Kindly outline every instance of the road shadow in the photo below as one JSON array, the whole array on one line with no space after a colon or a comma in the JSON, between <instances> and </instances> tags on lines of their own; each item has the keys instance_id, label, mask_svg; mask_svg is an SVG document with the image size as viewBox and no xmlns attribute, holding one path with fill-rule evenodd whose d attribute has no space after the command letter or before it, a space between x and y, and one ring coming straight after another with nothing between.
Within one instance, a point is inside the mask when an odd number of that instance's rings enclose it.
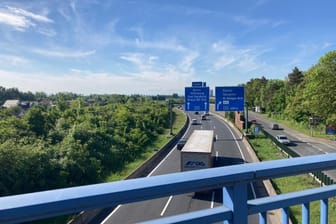
<instances>
[{"instance_id":1,"label":"road shadow","mask_svg":"<svg viewBox=\"0 0 336 224\"><path fill-rule=\"evenodd\" d=\"M206 201L212 201L216 203L222 203L222 189L212 189L214 190L210 190L199 192L195 192L192 198L192 199Z\"/></svg>"},{"instance_id":2,"label":"road shadow","mask_svg":"<svg viewBox=\"0 0 336 224\"><path fill-rule=\"evenodd\" d=\"M297 143L304 143L306 142L298 141L291 141L287 146L291 147L295 147L299 144Z\"/></svg>"},{"instance_id":3,"label":"road shadow","mask_svg":"<svg viewBox=\"0 0 336 224\"><path fill-rule=\"evenodd\" d=\"M243 159L234 157L217 157L213 158L213 166L216 167L228 166L233 165L243 164L246 162Z\"/></svg>"},{"instance_id":4,"label":"road shadow","mask_svg":"<svg viewBox=\"0 0 336 224\"><path fill-rule=\"evenodd\" d=\"M209 201L213 201L217 203L222 203L222 188L218 188L220 189L215 189L207 190L199 192L195 192L192 198L198 200ZM234 165L244 164L245 162L243 159L235 157L213 157L213 167L220 167Z\"/></svg>"}]
</instances>

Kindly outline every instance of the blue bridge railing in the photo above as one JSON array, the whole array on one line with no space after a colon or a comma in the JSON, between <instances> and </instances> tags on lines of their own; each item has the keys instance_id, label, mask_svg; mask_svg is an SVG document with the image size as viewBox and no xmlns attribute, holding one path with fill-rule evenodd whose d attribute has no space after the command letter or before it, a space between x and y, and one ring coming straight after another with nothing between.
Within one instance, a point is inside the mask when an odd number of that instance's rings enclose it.
<instances>
[{"instance_id":1,"label":"blue bridge railing","mask_svg":"<svg viewBox=\"0 0 336 224\"><path fill-rule=\"evenodd\" d=\"M309 224L309 203L320 199L320 223L324 224L328 223L328 199L336 195L336 185L332 185L301 191L255 199L248 201L248 186L250 182L255 181L307 173L318 170L336 169L336 154L328 154L262 162L258 163L252 163L193 171L181 173L176 173L150 177L133 179L107 183L60 189L26 194L2 197L0 199L0 223L16 223L75 213L86 210L90 210L98 208L111 207L123 204L190 192L196 192L205 190L223 188L223 206L201 210L144 222L148 223L211 223L221 221L233 224L247 223L248 215L259 214L259 223L267 223L267 210L282 209L282 223L289 223L289 207L295 205L302 205L302 223Z\"/></svg>"}]
</instances>

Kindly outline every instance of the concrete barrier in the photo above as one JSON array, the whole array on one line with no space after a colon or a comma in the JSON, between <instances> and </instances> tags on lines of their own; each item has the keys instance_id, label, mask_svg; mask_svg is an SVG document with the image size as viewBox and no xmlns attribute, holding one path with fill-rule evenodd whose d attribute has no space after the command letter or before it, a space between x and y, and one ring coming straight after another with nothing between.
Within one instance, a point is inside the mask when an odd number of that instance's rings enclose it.
<instances>
[{"instance_id":1,"label":"concrete barrier","mask_svg":"<svg viewBox=\"0 0 336 224\"><path fill-rule=\"evenodd\" d=\"M186 122L181 130L174 136L169 140L169 142L160 149L153 156L147 160L139 167L124 179L129 179L143 177L147 176L175 146L180 138L184 135L189 125L190 121L188 115ZM97 223L101 223L106 216L114 210L114 207L110 208L105 208L92 210L88 211L84 211L80 213L72 220L67 224L84 224Z\"/></svg>"}]
</instances>

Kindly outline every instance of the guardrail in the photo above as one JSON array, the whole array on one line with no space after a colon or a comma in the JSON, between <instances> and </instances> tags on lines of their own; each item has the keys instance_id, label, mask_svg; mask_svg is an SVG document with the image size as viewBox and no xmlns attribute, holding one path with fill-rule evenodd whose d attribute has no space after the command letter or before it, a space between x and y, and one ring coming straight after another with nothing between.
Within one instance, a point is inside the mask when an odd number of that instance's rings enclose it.
<instances>
[{"instance_id":1,"label":"guardrail","mask_svg":"<svg viewBox=\"0 0 336 224\"><path fill-rule=\"evenodd\" d=\"M336 168L336 153L328 154L269 161L257 163L251 163L193 171L119 181L110 183L83 186L12 196L0 197L0 223L16 223L75 213L80 211L115 206L122 204L146 200L190 192L195 192L213 189L223 188L223 205L218 207L196 211L144 222L145 223L211 223L219 221L226 221L232 224L248 223L247 215L259 214L259 223L267 223L267 211L282 208L282 223L288 223L289 217L289 206L302 204L302 223L309 224L309 203L320 199L320 223L324 224L328 223L328 198L336 196L336 185L327 186L268 197L248 200L248 186L250 182L311 172Z\"/></svg>"},{"instance_id":2,"label":"guardrail","mask_svg":"<svg viewBox=\"0 0 336 224\"><path fill-rule=\"evenodd\" d=\"M276 146L281 149L281 151L285 153L288 157L300 157L300 155L295 152L285 145L277 141L276 138L263 129L262 130L262 131L267 137L271 139ZM317 179L321 184L328 185L334 184L334 180L328 176L328 175L321 171L315 171L310 173L313 175L315 179Z\"/></svg>"}]
</instances>

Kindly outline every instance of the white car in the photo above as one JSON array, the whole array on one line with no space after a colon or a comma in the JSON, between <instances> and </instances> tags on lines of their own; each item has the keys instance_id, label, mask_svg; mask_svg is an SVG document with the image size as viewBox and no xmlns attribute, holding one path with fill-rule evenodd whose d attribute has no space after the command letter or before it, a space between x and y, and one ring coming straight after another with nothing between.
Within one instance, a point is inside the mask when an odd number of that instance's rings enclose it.
<instances>
[{"instance_id":1,"label":"white car","mask_svg":"<svg viewBox=\"0 0 336 224\"><path fill-rule=\"evenodd\" d=\"M198 124L197 119L192 119L191 124L193 125L197 125Z\"/></svg>"},{"instance_id":2,"label":"white car","mask_svg":"<svg viewBox=\"0 0 336 224\"><path fill-rule=\"evenodd\" d=\"M288 139L286 135L277 135L276 137L277 141L285 145L289 145L290 144L290 140Z\"/></svg>"}]
</instances>

